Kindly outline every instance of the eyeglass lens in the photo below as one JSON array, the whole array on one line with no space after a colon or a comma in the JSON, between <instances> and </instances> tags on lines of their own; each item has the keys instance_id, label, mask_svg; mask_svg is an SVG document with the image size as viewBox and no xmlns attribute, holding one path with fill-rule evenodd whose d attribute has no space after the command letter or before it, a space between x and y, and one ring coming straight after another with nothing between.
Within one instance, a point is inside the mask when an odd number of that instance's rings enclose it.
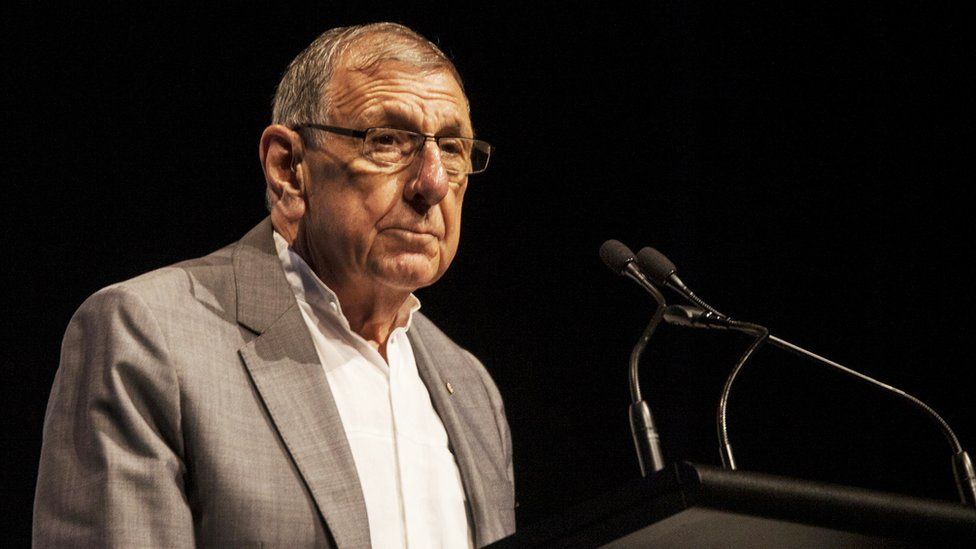
<instances>
[{"instance_id":1,"label":"eyeglass lens","mask_svg":"<svg viewBox=\"0 0 976 549\"><path fill-rule=\"evenodd\" d=\"M403 164L410 163L414 155L423 145L427 139L424 135L404 130L381 128L370 128L366 133L364 140L364 155L377 162L391 164ZM456 175L463 175L482 171L486 168L490 149L486 143L476 140L458 137L438 137L437 142L440 149L440 158L447 172Z\"/></svg>"}]
</instances>

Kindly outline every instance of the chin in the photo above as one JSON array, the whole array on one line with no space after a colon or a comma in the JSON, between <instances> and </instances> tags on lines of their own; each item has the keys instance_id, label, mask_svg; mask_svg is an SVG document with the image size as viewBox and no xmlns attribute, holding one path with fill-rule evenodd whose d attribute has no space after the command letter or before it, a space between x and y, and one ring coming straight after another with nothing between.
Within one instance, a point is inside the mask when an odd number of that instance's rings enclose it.
<instances>
[{"instance_id":1,"label":"chin","mask_svg":"<svg viewBox=\"0 0 976 549\"><path fill-rule=\"evenodd\" d=\"M431 285L438 280L443 273L438 267L437 261L425 256L417 257L411 254L406 257L399 257L381 266L375 274L389 286L412 292L417 289Z\"/></svg>"}]
</instances>

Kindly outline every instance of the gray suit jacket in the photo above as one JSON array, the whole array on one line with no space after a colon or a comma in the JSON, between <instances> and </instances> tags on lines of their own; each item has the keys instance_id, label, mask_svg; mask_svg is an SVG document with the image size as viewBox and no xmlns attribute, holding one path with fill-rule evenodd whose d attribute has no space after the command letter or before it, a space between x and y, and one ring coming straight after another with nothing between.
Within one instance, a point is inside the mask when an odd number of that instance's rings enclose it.
<instances>
[{"instance_id":1,"label":"gray suit jacket","mask_svg":"<svg viewBox=\"0 0 976 549\"><path fill-rule=\"evenodd\" d=\"M81 306L65 333L60 364L48 404L34 511L34 541L36 546L313 546L364 547L370 544L366 510L355 465L327 379L275 251L270 221L266 219L237 243L202 258L167 267L99 291ZM408 333L420 373L447 432L469 502L476 544L483 545L514 532L514 498L510 435L498 390L481 364L418 313Z\"/></svg>"}]
</instances>

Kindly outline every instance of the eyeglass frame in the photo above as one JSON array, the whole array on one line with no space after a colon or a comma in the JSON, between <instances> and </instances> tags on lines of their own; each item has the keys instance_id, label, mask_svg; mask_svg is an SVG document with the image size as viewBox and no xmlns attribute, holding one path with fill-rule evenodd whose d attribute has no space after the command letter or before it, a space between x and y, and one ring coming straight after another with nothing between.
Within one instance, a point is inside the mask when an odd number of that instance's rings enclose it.
<instances>
[{"instance_id":1,"label":"eyeglass frame","mask_svg":"<svg viewBox=\"0 0 976 549\"><path fill-rule=\"evenodd\" d=\"M484 173L487 167L495 147L486 141L459 136L436 136L399 128L382 126L370 127L363 130L359 130L315 123L302 123L293 125L292 129L296 131L306 128L315 129L345 136L358 138L363 141L363 153L365 157L365 138L369 131L380 129L402 131L407 133L424 137L424 142L411 155L410 161L402 164L396 163L383 163L389 165L409 166L427 141L433 140L440 151L440 139L460 139L476 143L484 143L487 148L487 155L488 159L481 170L464 173L458 172L457 175L468 175ZM370 161L382 163L371 158Z\"/></svg>"}]
</instances>

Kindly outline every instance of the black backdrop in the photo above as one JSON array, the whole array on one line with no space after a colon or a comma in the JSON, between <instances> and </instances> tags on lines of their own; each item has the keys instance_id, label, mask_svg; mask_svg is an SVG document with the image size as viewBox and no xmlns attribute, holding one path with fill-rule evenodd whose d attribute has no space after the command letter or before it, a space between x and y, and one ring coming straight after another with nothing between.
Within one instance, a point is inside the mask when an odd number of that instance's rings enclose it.
<instances>
[{"instance_id":1,"label":"black backdrop","mask_svg":"<svg viewBox=\"0 0 976 549\"><path fill-rule=\"evenodd\" d=\"M976 447L971 391L972 275L971 181L973 72L962 69L972 54L971 19L943 7L731 5L696 2L653 2L646 8L500 8L472 3L391 9L274 3L258 8L128 8L124 10L61 10L34 2L7 22L15 32L5 52L4 238L12 253L5 271L4 450L3 514L15 539L27 537L43 414L65 325L85 296L106 285L188 257L201 255L237 239L265 215L256 141L268 119L275 84L288 61L320 32L333 26L380 20L402 21L440 44L464 74L478 133L498 146L489 172L470 182L459 256L443 281L419 293L425 312L487 364L505 397L514 438L519 524L524 525L638 476L627 421L626 359L650 312L650 302L635 285L608 272L596 256L601 241L616 237L636 248L651 244L671 256L695 290L726 313L767 324L775 333L916 394L943 414L969 449ZM948 447L935 427L896 399L768 347L759 353L732 396L730 430L741 468L953 500ZM663 329L653 342L642 376L659 422L667 458L718 463L713 414L721 382L746 342L740 336Z\"/></svg>"}]
</instances>

